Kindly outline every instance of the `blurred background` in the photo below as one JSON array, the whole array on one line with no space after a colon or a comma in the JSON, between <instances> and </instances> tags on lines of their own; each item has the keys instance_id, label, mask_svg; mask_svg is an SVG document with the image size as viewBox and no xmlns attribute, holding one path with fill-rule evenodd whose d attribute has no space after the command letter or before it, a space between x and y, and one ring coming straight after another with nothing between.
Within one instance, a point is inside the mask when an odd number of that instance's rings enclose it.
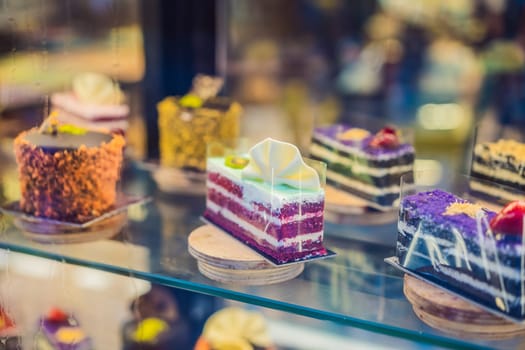
<instances>
[{"instance_id":1,"label":"blurred background","mask_svg":"<svg viewBox=\"0 0 525 350\"><path fill-rule=\"evenodd\" d=\"M522 0L430 0L411 2L399 0L358 1L326 0L298 0L282 1L229 0L180 2L124 0L120 1L102 0L3 0L0 11L0 117L2 135L12 135L45 115L51 92L70 89L72 75L89 70L100 72L118 79L127 94L132 111L131 143L136 158L154 158L158 156L156 103L166 96L183 94L190 89L193 76L198 73L217 74L227 79L223 94L232 96L244 105L243 134L249 137L274 136L294 142L303 148L307 147L313 126L336 121L383 124L393 123L414 128L419 160L435 160L446 169L465 170L468 148L477 122L483 120L489 132L503 132L500 126L524 124L525 5Z\"/></svg>"},{"instance_id":2,"label":"blurred background","mask_svg":"<svg viewBox=\"0 0 525 350\"><path fill-rule=\"evenodd\" d=\"M200 72L225 77L225 86L221 94L231 96L243 105L242 135L255 139L271 136L292 142L306 150L314 126L340 121L358 125L376 125L392 124L412 129L417 151L417 167L434 170L436 176L446 178L448 172L468 172L471 146L476 133L490 134L496 137L522 135L525 127L525 1L521 0L286 0L195 0L191 1L131 0L1 0L0 10L0 201L18 199L16 169L1 169L4 161L12 157L12 138L21 131L41 123L48 113L51 93L70 90L72 78L80 72L93 71L109 75L120 83L131 109L130 126L127 133L130 158L138 160L158 159L158 133L156 104L167 95L184 95L190 89L193 77ZM118 302L118 319L125 319L129 300L136 296L134 281L122 280L127 300L108 294ZM9 283L18 283L16 273L2 266L0 273L14 279L0 281L1 296L12 293ZM201 321L212 311L210 306L197 318ZM201 299L195 305L207 305ZM56 295L56 289L45 294Z\"/></svg>"}]
</instances>

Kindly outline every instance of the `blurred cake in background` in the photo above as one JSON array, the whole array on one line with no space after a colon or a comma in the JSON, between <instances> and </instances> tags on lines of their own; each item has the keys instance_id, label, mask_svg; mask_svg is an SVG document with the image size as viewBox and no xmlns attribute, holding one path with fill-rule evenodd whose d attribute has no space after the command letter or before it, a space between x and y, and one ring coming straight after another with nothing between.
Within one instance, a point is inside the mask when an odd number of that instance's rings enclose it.
<instances>
[{"instance_id":1,"label":"blurred cake in background","mask_svg":"<svg viewBox=\"0 0 525 350\"><path fill-rule=\"evenodd\" d=\"M206 167L206 147L209 142L223 140L233 140L239 136L239 125L242 108L238 103L223 97L216 97L223 84L222 79L203 75L198 75L194 78L192 90L182 97L167 97L158 103L159 146L160 156L160 162L162 166L204 171Z\"/></svg>"},{"instance_id":2,"label":"blurred cake in background","mask_svg":"<svg viewBox=\"0 0 525 350\"><path fill-rule=\"evenodd\" d=\"M68 314L58 308L51 308L48 313L39 320L39 329L35 337L35 349L40 350L93 350L93 345L91 340L80 326L79 322L72 314Z\"/></svg>"},{"instance_id":3,"label":"blurred cake in background","mask_svg":"<svg viewBox=\"0 0 525 350\"><path fill-rule=\"evenodd\" d=\"M509 139L501 139L495 142L484 142L476 144L474 148L471 170L472 179L470 183L471 188L475 191L485 193L490 196L500 197L509 200L516 200L521 198L521 194L513 192L512 189L525 192L525 144ZM487 181L478 181L475 179L481 179Z\"/></svg>"},{"instance_id":4,"label":"blurred cake in background","mask_svg":"<svg viewBox=\"0 0 525 350\"><path fill-rule=\"evenodd\" d=\"M50 219L80 223L88 221L113 209L117 198L117 184L119 180L125 142L124 138L120 135L88 130L70 125L59 125L52 114L39 128L34 128L19 134L14 141L14 146L21 190L20 209L27 214Z\"/></svg>"},{"instance_id":5,"label":"blurred cake in background","mask_svg":"<svg viewBox=\"0 0 525 350\"><path fill-rule=\"evenodd\" d=\"M205 324L201 335L195 345L194 350L224 350L228 349L245 350L268 350L275 349L268 330L266 321L261 314L254 311L249 311L236 307L228 307L218 311L209 317Z\"/></svg>"},{"instance_id":6,"label":"blurred cake in background","mask_svg":"<svg viewBox=\"0 0 525 350\"><path fill-rule=\"evenodd\" d=\"M151 290L135 299L132 303L130 308L133 314L133 319L124 324L122 331L123 345L123 350L161 350L184 349L189 348L189 327L185 320L180 316L177 302L174 297L167 288L157 285L153 285Z\"/></svg>"},{"instance_id":7,"label":"blurred cake in background","mask_svg":"<svg viewBox=\"0 0 525 350\"><path fill-rule=\"evenodd\" d=\"M310 149L311 157L327 164L326 181L335 187L365 200L368 206L381 210L387 210L392 208L399 196L401 175L413 171L415 151L413 146L402 139L400 131L392 127L386 127L374 134L367 130L342 124L337 124L329 126L315 128Z\"/></svg>"},{"instance_id":8,"label":"blurred cake in background","mask_svg":"<svg viewBox=\"0 0 525 350\"><path fill-rule=\"evenodd\" d=\"M88 72L77 75L73 80L71 91L55 93L51 96L52 108L59 111L58 118L60 122L79 126L87 129L94 130L116 132L124 134L128 127L128 118L130 110L125 101L125 95L121 90L118 83L110 78L101 74Z\"/></svg>"},{"instance_id":9,"label":"blurred cake in background","mask_svg":"<svg viewBox=\"0 0 525 350\"><path fill-rule=\"evenodd\" d=\"M14 321L2 306L0 306L0 349L5 350L21 350L21 340L20 333Z\"/></svg>"}]
</instances>

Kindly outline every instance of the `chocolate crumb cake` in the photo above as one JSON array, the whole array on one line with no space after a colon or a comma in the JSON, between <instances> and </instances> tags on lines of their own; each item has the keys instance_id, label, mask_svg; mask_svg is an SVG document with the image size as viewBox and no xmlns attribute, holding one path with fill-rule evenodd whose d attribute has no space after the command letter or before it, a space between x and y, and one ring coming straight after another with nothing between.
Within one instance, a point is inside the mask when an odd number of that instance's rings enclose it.
<instances>
[{"instance_id":1,"label":"chocolate crumb cake","mask_svg":"<svg viewBox=\"0 0 525 350\"><path fill-rule=\"evenodd\" d=\"M21 133L15 139L14 146L19 175L21 194L20 209L27 214L50 219L79 223L86 222L111 210L115 205L117 193L116 185L119 180L125 142L123 136L91 131L68 125L53 125L46 128L35 128Z\"/></svg>"}]
</instances>

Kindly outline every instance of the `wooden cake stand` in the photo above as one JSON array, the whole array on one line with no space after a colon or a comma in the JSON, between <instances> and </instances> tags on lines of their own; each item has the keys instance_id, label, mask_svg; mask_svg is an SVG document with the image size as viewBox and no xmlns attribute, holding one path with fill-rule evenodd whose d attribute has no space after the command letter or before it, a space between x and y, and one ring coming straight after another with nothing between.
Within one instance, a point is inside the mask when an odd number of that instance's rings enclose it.
<instances>
[{"instance_id":1,"label":"wooden cake stand","mask_svg":"<svg viewBox=\"0 0 525 350\"><path fill-rule=\"evenodd\" d=\"M460 298L405 273L404 278L404 293L408 300L412 303L413 309L417 316L424 322L432 327L453 335L460 337L467 337L491 340L502 339L521 335L525 335L525 325L512 322L488 312Z\"/></svg>"},{"instance_id":2,"label":"wooden cake stand","mask_svg":"<svg viewBox=\"0 0 525 350\"><path fill-rule=\"evenodd\" d=\"M194 230L188 237L188 249L190 254L197 259L199 271L208 278L225 283L236 283L250 285L261 285L277 283L292 279L299 275L304 269L304 263L300 263L283 266L275 266L271 264L258 254L226 233L211 225L204 225Z\"/></svg>"},{"instance_id":3,"label":"wooden cake stand","mask_svg":"<svg viewBox=\"0 0 525 350\"><path fill-rule=\"evenodd\" d=\"M374 211L369 208L369 203L358 197L338 189L329 185L325 185L325 219L332 222L342 224L371 225L380 225L392 222L397 219L397 209L393 209L386 211Z\"/></svg>"}]
</instances>

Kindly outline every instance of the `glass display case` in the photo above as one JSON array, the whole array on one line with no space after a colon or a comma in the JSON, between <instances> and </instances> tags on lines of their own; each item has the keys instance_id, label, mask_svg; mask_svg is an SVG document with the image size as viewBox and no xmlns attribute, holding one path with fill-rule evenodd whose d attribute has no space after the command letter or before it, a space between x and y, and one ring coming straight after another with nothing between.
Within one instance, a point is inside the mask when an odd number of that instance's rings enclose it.
<instances>
[{"instance_id":1,"label":"glass display case","mask_svg":"<svg viewBox=\"0 0 525 350\"><path fill-rule=\"evenodd\" d=\"M397 211L392 217L354 217L352 221L326 216L323 244L338 255L328 259L307 262L301 275L285 282L258 286L217 282L203 276L188 249L188 234L202 225L206 199L201 192L163 193L154 176L159 148L156 104L166 96L181 95L190 90L192 77L198 73L213 73L225 79L223 94L242 104L241 135L252 141L270 136L294 143L306 153L314 127L337 122L351 123L394 124L414 130L417 169L431 169L436 184L450 181L449 172L467 172L475 126L481 120L494 127L489 131L509 129L521 134L523 126L523 71L525 67L521 20L525 9L519 1L422 1L410 6L408 2L389 0L345 2L336 0L258 1L221 0L188 2L152 1L3 1L0 8L0 205L20 199L18 172L13 150L13 138L22 131L40 124L52 109L51 94L70 89L74 75L88 70L110 75L121 87L130 108L126 153L118 190L146 200L123 210L127 217L125 227L110 238L84 242L40 241L20 227L18 215L0 214L0 304L19 322L24 348L32 348L39 317L56 304L74 313L98 349L120 349L123 345L123 326L134 316L130 303L153 286L164 285L177 300L188 327L186 348L192 348L210 314L227 304L261 312L268 321L270 333L278 349L358 348L453 349L511 349L525 347L524 337L495 340L450 335L428 326L415 315L403 292L403 274L383 261L396 253Z\"/></svg>"}]
</instances>

